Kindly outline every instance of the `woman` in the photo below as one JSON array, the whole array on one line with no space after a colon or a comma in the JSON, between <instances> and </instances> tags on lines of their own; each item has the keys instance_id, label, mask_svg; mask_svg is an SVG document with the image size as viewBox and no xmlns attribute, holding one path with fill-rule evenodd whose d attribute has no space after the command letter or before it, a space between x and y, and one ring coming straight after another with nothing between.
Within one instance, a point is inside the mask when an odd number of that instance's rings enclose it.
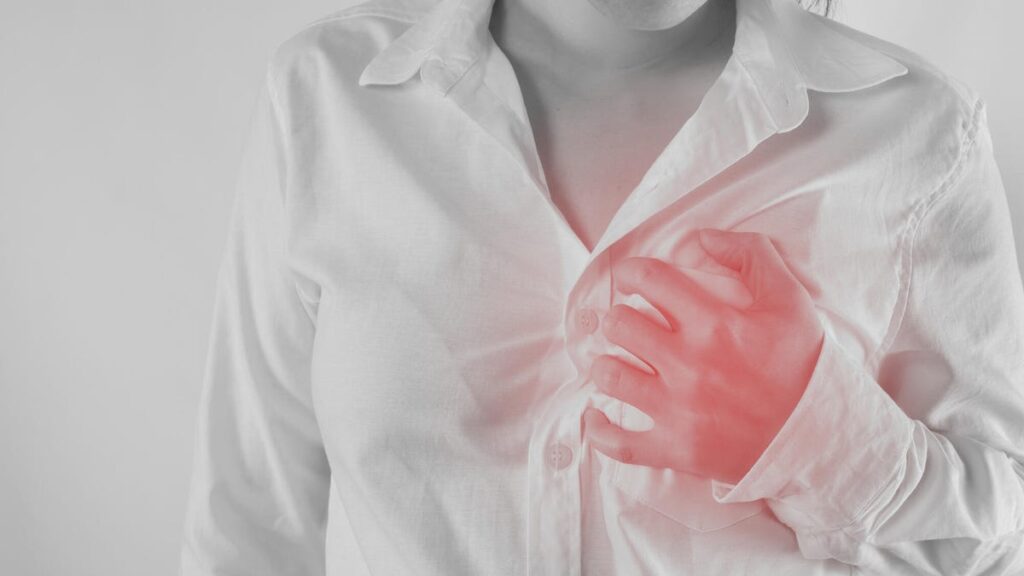
<instances>
[{"instance_id":1,"label":"woman","mask_svg":"<svg viewBox=\"0 0 1024 576\"><path fill-rule=\"evenodd\" d=\"M279 46L271 59L240 176L228 245L219 278L182 559L183 575L288 574L1018 574L1024 571L1024 301L1004 192L993 158L983 105L973 92L912 53L811 13L789 0L440 0L371 0L315 22Z\"/></svg>"}]
</instances>

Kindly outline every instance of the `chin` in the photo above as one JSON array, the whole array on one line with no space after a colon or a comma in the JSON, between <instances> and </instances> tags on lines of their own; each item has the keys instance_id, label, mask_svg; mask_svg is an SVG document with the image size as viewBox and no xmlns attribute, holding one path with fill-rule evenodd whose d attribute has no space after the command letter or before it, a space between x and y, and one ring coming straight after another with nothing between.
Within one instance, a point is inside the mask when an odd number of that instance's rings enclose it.
<instances>
[{"instance_id":1,"label":"chin","mask_svg":"<svg viewBox=\"0 0 1024 576\"><path fill-rule=\"evenodd\" d=\"M588 0L595 9L609 19L624 27L639 30L658 30L667 29L680 24L705 4L708 0Z\"/></svg>"}]
</instances>

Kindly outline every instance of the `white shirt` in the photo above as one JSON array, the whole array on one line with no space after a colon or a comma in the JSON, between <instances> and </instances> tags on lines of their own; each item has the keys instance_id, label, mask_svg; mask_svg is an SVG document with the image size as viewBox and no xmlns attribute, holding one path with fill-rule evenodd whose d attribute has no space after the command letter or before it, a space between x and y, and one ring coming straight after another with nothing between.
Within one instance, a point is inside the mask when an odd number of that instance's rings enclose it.
<instances>
[{"instance_id":1,"label":"white shirt","mask_svg":"<svg viewBox=\"0 0 1024 576\"><path fill-rule=\"evenodd\" d=\"M585 247L550 199L516 76L487 29L493 0L372 0L316 21L280 45L271 59L241 171L218 288L204 382L180 572L186 576L331 575L881 574L1021 574L1024 567L1024 299L1003 186L993 157L984 106L972 91L905 50L802 10L787 0L738 0L735 48L720 77L615 215L592 252ZM617 293L611 265L626 256L660 257L725 293L736 294L736 279L707 259L694 235L703 226L770 235L813 299L827 335L815 372L793 414L749 473L736 485L618 462L592 449L580 432L582 409L595 405L626 428L643 428L643 413L598 391L585 375L595 355L629 353L605 340L597 327L612 304L627 303L653 314L642 298Z\"/></svg>"}]
</instances>

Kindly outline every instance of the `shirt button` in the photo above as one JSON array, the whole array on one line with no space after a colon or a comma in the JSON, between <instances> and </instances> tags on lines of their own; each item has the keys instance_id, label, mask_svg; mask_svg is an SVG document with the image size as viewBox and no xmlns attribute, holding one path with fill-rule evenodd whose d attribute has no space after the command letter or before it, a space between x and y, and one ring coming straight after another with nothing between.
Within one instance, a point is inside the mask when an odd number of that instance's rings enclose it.
<instances>
[{"instance_id":1,"label":"shirt button","mask_svg":"<svg viewBox=\"0 0 1024 576\"><path fill-rule=\"evenodd\" d=\"M560 470L566 468L572 462L573 452L569 446L561 443L556 443L548 447L547 454L547 462L550 467L555 470Z\"/></svg>"},{"instance_id":2,"label":"shirt button","mask_svg":"<svg viewBox=\"0 0 1024 576\"><path fill-rule=\"evenodd\" d=\"M578 327L584 332L588 334L593 333L596 329L598 325L598 317L594 310L587 308L583 308L577 312L576 319Z\"/></svg>"},{"instance_id":3,"label":"shirt button","mask_svg":"<svg viewBox=\"0 0 1024 576\"><path fill-rule=\"evenodd\" d=\"M427 59L422 65L421 74L424 81L433 87L442 91L448 86L450 78L448 69L441 59L435 56Z\"/></svg>"}]
</instances>

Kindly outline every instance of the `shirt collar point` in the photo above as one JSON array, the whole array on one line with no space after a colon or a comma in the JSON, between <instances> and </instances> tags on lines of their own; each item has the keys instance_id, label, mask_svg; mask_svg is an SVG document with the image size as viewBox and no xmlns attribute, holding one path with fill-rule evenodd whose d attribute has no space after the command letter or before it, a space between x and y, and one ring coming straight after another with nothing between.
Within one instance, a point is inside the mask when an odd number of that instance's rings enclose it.
<instances>
[{"instance_id":1,"label":"shirt collar point","mask_svg":"<svg viewBox=\"0 0 1024 576\"><path fill-rule=\"evenodd\" d=\"M406 81L416 74L427 55L427 49L411 47L399 37L377 54L364 68L359 79L359 86L378 84L399 84Z\"/></svg>"},{"instance_id":2,"label":"shirt collar point","mask_svg":"<svg viewBox=\"0 0 1024 576\"><path fill-rule=\"evenodd\" d=\"M909 70L905 65L878 52L880 57L889 61L878 60L872 68L840 78L827 77L823 78L808 77L808 88L821 92L829 92L836 93L856 91L871 88L893 79L908 74Z\"/></svg>"},{"instance_id":3,"label":"shirt collar point","mask_svg":"<svg viewBox=\"0 0 1024 576\"><path fill-rule=\"evenodd\" d=\"M810 107L808 94L805 87L797 85L780 99L769 105L777 133L784 133L794 130L802 124L809 114Z\"/></svg>"},{"instance_id":4,"label":"shirt collar point","mask_svg":"<svg viewBox=\"0 0 1024 576\"><path fill-rule=\"evenodd\" d=\"M437 0L418 15L412 25L396 37L374 56L363 70L359 80L359 86L379 84L402 84L417 74L427 58L432 54L445 61L452 60L457 64L466 58L460 58L464 50L471 50L474 45L471 36L474 27L486 26L490 3L494 0ZM468 25L457 25L463 20L468 20Z\"/></svg>"},{"instance_id":5,"label":"shirt collar point","mask_svg":"<svg viewBox=\"0 0 1024 576\"><path fill-rule=\"evenodd\" d=\"M780 25L779 35L785 38L789 56L798 72L805 88L821 92L850 92L872 87L908 73L906 66L880 49L873 46L870 37L839 22L811 13L788 1L780 3L769 0L775 3Z\"/></svg>"}]
</instances>

